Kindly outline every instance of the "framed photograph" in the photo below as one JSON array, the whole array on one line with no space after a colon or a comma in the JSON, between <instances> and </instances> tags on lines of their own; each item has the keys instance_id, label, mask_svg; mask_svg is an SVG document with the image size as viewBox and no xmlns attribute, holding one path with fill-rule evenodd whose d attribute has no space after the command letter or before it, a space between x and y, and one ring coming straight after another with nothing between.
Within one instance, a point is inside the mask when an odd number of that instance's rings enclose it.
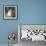
<instances>
[{"instance_id":1,"label":"framed photograph","mask_svg":"<svg viewBox=\"0 0 46 46\"><path fill-rule=\"evenodd\" d=\"M18 25L18 30L19 36L18 34L19 41L23 41L25 40L28 41L26 40L37 41L46 41L46 25L42 24L44 25L40 24L42 25L38 24L22 24Z\"/></svg>"},{"instance_id":2,"label":"framed photograph","mask_svg":"<svg viewBox=\"0 0 46 46\"><path fill-rule=\"evenodd\" d=\"M4 19L17 19L17 6L15 5L5 5L3 6L4 12L3 10L4 16L3 15Z\"/></svg>"}]
</instances>

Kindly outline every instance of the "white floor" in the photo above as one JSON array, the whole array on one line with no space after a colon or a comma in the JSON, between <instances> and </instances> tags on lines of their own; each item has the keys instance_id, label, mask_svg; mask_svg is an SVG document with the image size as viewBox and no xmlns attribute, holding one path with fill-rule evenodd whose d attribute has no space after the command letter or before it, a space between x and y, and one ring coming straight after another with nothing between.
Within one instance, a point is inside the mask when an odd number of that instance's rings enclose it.
<instances>
[{"instance_id":1,"label":"white floor","mask_svg":"<svg viewBox=\"0 0 46 46\"><path fill-rule=\"evenodd\" d=\"M0 44L0 46L9 46L7 45L9 44ZM15 45L9 45L10 46L18 46L18 44L13 44Z\"/></svg>"}]
</instances>

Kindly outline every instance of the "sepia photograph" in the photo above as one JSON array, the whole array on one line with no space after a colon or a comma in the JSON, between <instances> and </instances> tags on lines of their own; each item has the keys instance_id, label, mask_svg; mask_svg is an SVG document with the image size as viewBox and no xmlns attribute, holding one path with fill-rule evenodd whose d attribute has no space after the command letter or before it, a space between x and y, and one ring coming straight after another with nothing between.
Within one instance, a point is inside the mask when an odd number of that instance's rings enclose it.
<instances>
[{"instance_id":1,"label":"sepia photograph","mask_svg":"<svg viewBox=\"0 0 46 46\"><path fill-rule=\"evenodd\" d=\"M7 5L5 6L4 4L4 19L17 19L17 6L13 5Z\"/></svg>"}]
</instances>

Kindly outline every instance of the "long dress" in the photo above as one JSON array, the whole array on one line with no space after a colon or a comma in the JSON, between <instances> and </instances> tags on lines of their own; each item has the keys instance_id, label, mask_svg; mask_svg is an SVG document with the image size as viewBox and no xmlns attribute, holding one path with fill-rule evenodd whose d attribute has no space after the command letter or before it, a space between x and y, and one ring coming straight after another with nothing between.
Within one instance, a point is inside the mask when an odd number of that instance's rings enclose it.
<instances>
[{"instance_id":1,"label":"long dress","mask_svg":"<svg viewBox=\"0 0 46 46\"><path fill-rule=\"evenodd\" d=\"M12 15L12 10L11 9L9 10L8 11L7 13L6 16L11 17Z\"/></svg>"}]
</instances>

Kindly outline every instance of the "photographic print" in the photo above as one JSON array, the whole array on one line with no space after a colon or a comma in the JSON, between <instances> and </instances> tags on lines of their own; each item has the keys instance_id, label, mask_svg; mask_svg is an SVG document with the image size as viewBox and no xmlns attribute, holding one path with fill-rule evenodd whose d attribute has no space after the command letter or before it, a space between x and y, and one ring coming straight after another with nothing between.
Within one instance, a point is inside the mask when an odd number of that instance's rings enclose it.
<instances>
[{"instance_id":1,"label":"photographic print","mask_svg":"<svg viewBox=\"0 0 46 46\"><path fill-rule=\"evenodd\" d=\"M25 40L38 41L46 41L46 25L28 25L24 24L26 25L20 25L20 42L21 40Z\"/></svg>"},{"instance_id":2,"label":"photographic print","mask_svg":"<svg viewBox=\"0 0 46 46\"><path fill-rule=\"evenodd\" d=\"M4 5L4 19L17 19L17 6L13 5Z\"/></svg>"}]
</instances>

